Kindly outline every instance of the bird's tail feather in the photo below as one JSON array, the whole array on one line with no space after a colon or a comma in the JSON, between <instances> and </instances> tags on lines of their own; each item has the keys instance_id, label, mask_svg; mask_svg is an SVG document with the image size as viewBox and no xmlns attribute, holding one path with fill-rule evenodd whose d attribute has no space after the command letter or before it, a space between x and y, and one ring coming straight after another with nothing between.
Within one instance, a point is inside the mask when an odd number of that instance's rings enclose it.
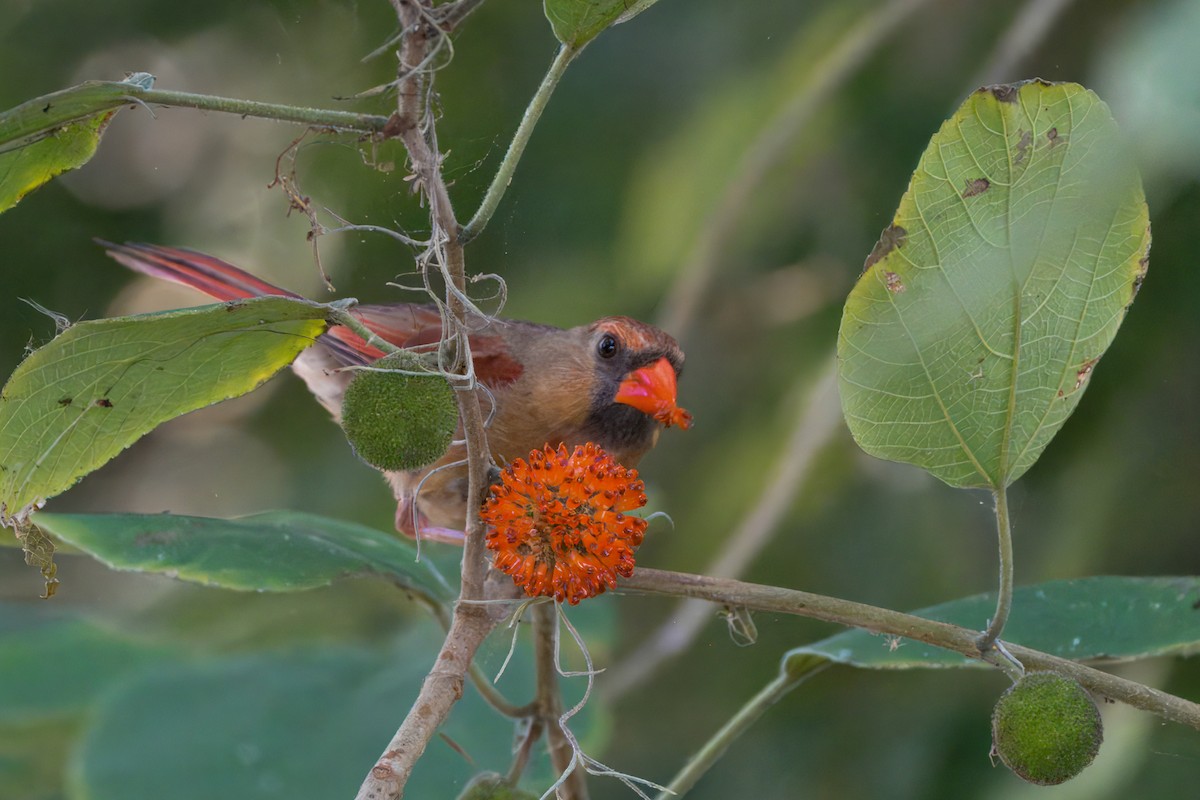
<instances>
[{"instance_id":1,"label":"bird's tail feather","mask_svg":"<svg viewBox=\"0 0 1200 800\"><path fill-rule=\"evenodd\" d=\"M216 257L188 249L141 243L118 244L99 239L97 243L105 247L109 256L124 266L136 272L193 288L221 302L264 296L280 296L303 299L301 295L276 286ZM321 340L332 350L336 359L346 365L368 363L381 356L382 352L348 329L335 325Z\"/></svg>"},{"instance_id":2,"label":"bird's tail feather","mask_svg":"<svg viewBox=\"0 0 1200 800\"><path fill-rule=\"evenodd\" d=\"M193 288L220 301L227 301L269 295L297 298L301 296L262 280L251 274L220 259L192 250L140 243L117 244L97 239L98 243L105 247L109 256L131 270Z\"/></svg>"}]
</instances>

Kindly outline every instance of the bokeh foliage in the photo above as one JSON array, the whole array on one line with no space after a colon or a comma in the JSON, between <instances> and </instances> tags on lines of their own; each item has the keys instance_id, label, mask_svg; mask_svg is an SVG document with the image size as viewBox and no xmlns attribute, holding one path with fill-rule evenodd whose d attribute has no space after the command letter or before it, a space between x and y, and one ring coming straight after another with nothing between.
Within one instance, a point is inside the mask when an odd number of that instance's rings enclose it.
<instances>
[{"instance_id":1,"label":"bokeh foliage","mask_svg":"<svg viewBox=\"0 0 1200 800\"><path fill-rule=\"evenodd\" d=\"M1012 73L980 76L1019 7L994 0L978 3L932 2L908 21L820 111L748 207L685 346L689 358L680 396L699 422L686 436L672 430L642 466L654 503L677 521L649 536L640 564L699 571L765 483L798 401L796 381L817 371L834 344L840 305L897 202L928 138L977 83L1035 77L1081 82L1106 99L1139 155L1155 230L1152 273L1081 405L1040 461L1012 491L1018 583L1097 574L1198 574L1200 439L1197 287L1189 269L1200 196L1198 49L1200 14L1189 0L1105 0L1071 5ZM503 273L509 284L508 314L566 326L608 312L653 318L713 200L743 148L826 45L875 3L743 4L667 1L596 39L572 68L546 113L495 221L467 251L472 270ZM11 374L27 343L49 340L54 323L15 298L28 297L73 319L189 305L197 299L134 281L103 257L91 237L153 241L211 251L324 301L302 220L268 184L295 128L183 110L131 110L116 116L94 161L31 195L0 219L6 304L0 319L0 373ZM393 32L388 3L284 0L260 4L2 0L0 8L0 69L0 108L91 78L120 79L127 70L155 72L160 86L320 106L391 79L389 59L358 62ZM920 798L1017 796L1024 790L987 762L987 714L1004 681L991 673L871 673L831 669L791 696L737 744L692 796L790 798L803 786L811 796ZM217 517L285 507L389 529L391 496L294 380L281 378L270 389L167 425L53 503L51 511L164 511ZM840 433L768 550L746 577L901 608L928 606L991 586L994 538L988 511L913 469L868 460ZM391 655L422 619L392 588L354 580L309 593L269 596L201 590L162 579L114 575L87 559L61 556L62 612L86 611L91 624L138 637L109 691L128 692L167 651L182 651L199 675L232 668L211 661L239 657L246 675L287 651L354 660ZM605 762L660 781L776 670L781 652L837 632L817 622L760 617L757 645L739 649L715 620L689 654L619 704ZM557 44L537 4L486 3L455 40L455 60L441 73L441 137L460 210L471 211ZM359 222L421 226L424 217L399 179L400 151L310 139L300 145L296 166L302 189L321 205ZM1200 773L1195 735L1107 709L1109 745L1083 780L1089 797L1174 796ZM112 724L112 693L60 716L0 722L0 798L56 797L56 765L87 763L97 749L72 742L81 719ZM385 237L323 237L318 245L340 293L375 301L410 297L383 284L412 269L407 254ZM0 579L23 643L57 623L31 608L42 583L13 550L0 551ZM599 601L619 615L612 644L593 648L599 663L617 661L670 607L660 601L610 596ZM1137 677L1190 697L1200 692L1200 676L1187 661L1140 665ZM619 785L600 782L593 797L625 797Z\"/></svg>"}]
</instances>

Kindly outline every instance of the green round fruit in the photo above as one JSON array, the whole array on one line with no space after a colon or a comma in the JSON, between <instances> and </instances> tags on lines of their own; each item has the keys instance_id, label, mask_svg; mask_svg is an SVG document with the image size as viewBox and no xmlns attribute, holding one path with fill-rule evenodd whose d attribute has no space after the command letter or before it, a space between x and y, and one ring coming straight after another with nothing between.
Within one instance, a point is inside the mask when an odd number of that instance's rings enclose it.
<instances>
[{"instance_id":1,"label":"green round fruit","mask_svg":"<svg viewBox=\"0 0 1200 800\"><path fill-rule=\"evenodd\" d=\"M992 714L993 751L1010 770L1026 781L1041 785L1056 785L1073 778L1092 762L1099 749L1103 736L1102 721L1097 707L1089 694L1078 682L1051 672L1031 672L1022 677L1000 697Z\"/></svg>"},{"instance_id":2,"label":"green round fruit","mask_svg":"<svg viewBox=\"0 0 1200 800\"><path fill-rule=\"evenodd\" d=\"M342 408L342 426L357 455L371 465L386 471L416 470L433 463L447 451L457 426L457 410L454 391L444 377L438 374L414 375L384 371L388 369L414 371L426 368L416 355L396 352L373 363L372 369L359 370L346 388Z\"/></svg>"}]
</instances>

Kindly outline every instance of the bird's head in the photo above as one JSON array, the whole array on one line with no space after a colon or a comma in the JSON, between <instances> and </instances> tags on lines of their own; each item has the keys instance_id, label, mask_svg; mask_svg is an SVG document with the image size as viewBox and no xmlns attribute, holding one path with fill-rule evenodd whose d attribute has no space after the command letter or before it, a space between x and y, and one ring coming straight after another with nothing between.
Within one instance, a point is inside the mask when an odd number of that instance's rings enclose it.
<instances>
[{"instance_id":1,"label":"bird's head","mask_svg":"<svg viewBox=\"0 0 1200 800\"><path fill-rule=\"evenodd\" d=\"M653 326L627 317L606 317L592 324L587 330L589 344L598 379L594 385L592 400L594 423L611 436L624 438L619 432L626 432L629 437L652 436L660 424L667 427L675 425L685 429L691 426L692 415L677 405L677 381L685 357L673 337Z\"/></svg>"}]
</instances>

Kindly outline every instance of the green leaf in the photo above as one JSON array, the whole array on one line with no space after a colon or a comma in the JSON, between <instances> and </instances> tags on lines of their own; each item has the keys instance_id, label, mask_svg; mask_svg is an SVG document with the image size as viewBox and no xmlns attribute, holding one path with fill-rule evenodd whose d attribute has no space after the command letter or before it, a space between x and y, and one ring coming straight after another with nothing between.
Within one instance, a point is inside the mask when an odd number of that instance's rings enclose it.
<instances>
[{"instance_id":1,"label":"green leaf","mask_svg":"<svg viewBox=\"0 0 1200 800\"><path fill-rule=\"evenodd\" d=\"M235 590L285 592L324 587L343 575L378 574L434 602L451 600L453 593L427 557L418 561L415 543L363 526L299 512L273 511L233 520L171 515L103 514L94 515L38 514L37 526L116 569L166 574L188 581Z\"/></svg>"},{"instance_id":2,"label":"green leaf","mask_svg":"<svg viewBox=\"0 0 1200 800\"><path fill-rule=\"evenodd\" d=\"M95 153L102 133L116 111L110 111L73 124L67 125L24 147L0 154L0 213L17 204L25 195L64 172L77 168L88 162Z\"/></svg>"},{"instance_id":3,"label":"green leaf","mask_svg":"<svg viewBox=\"0 0 1200 800\"><path fill-rule=\"evenodd\" d=\"M581 48L629 11L631 16L645 9L650 3L631 0L544 0L544 11L558 40L567 46L576 49Z\"/></svg>"},{"instance_id":4,"label":"green leaf","mask_svg":"<svg viewBox=\"0 0 1200 800\"><path fill-rule=\"evenodd\" d=\"M865 270L845 304L838 342L839 378L844 413L856 441L871 455L921 466L951 486L998 489L1011 483L1031 466L1079 402L1094 367L1111 342L1146 273L1150 240L1148 214L1139 177L1120 144L1116 126L1105 104L1078 85L1036 82L977 90L930 141L894 219L867 260Z\"/></svg>"},{"instance_id":5,"label":"green leaf","mask_svg":"<svg viewBox=\"0 0 1200 800\"><path fill-rule=\"evenodd\" d=\"M177 800L276 797L319 800L352 796L413 701L436 652L438 637L410 636L390 654L347 648L260 655L160 670L111 694L80 747L72 771L74 795L96 800L167 797ZM414 770L405 795L416 798L452 798L477 769L505 770L511 757L512 722L488 708L475 691L468 689L441 732L474 761L473 765L443 740L434 739Z\"/></svg>"},{"instance_id":6,"label":"green leaf","mask_svg":"<svg viewBox=\"0 0 1200 800\"><path fill-rule=\"evenodd\" d=\"M0 603L0 800L31 800L62 797L62 769L87 713L98 697L122 676L177 657L169 649L147 643L45 604Z\"/></svg>"},{"instance_id":7,"label":"green leaf","mask_svg":"<svg viewBox=\"0 0 1200 800\"><path fill-rule=\"evenodd\" d=\"M173 658L168 648L147 643L80 617L48 608L45 604L33 606L0 602L0 725L25 724L72 716L84 712L117 677L139 668Z\"/></svg>"},{"instance_id":8,"label":"green leaf","mask_svg":"<svg viewBox=\"0 0 1200 800\"><path fill-rule=\"evenodd\" d=\"M324 310L316 304L280 297L268 297L173 312L81 322L70 327L19 365L0 394L0 523L19 526L35 508L109 460L160 423L215 402L241 395L259 386L313 342L325 329Z\"/></svg>"},{"instance_id":9,"label":"green leaf","mask_svg":"<svg viewBox=\"0 0 1200 800\"><path fill-rule=\"evenodd\" d=\"M1003 640L1071 660L1128 660L1189 652L1200 646L1200 577L1149 578L1101 576L1016 588L1012 612ZM784 660L816 658L863 668L880 669L986 666L957 653L912 640L901 640L853 629L814 644L789 651ZM914 615L973 628L994 610L995 594L981 594L915 611Z\"/></svg>"},{"instance_id":10,"label":"green leaf","mask_svg":"<svg viewBox=\"0 0 1200 800\"><path fill-rule=\"evenodd\" d=\"M0 213L11 208L27 194L62 173L82 166L93 157L105 128L121 104L128 102L129 92L151 87L154 78L144 73L137 73L124 82L92 82L31 100L0 115Z\"/></svg>"},{"instance_id":11,"label":"green leaf","mask_svg":"<svg viewBox=\"0 0 1200 800\"><path fill-rule=\"evenodd\" d=\"M0 724L0 800L63 800L62 764L68 759L74 739L78 732L78 720L49 719L32 723Z\"/></svg>"}]
</instances>

